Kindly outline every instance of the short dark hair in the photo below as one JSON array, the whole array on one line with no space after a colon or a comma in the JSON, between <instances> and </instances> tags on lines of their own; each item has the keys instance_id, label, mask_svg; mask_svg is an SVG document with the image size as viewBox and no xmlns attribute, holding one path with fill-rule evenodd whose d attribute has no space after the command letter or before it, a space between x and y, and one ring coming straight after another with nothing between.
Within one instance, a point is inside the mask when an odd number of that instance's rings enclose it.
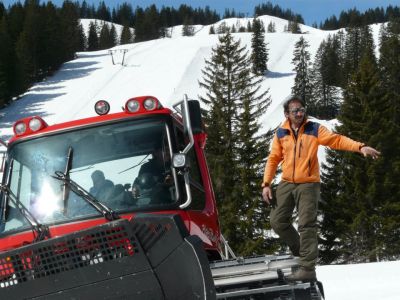
<instances>
[{"instance_id":1,"label":"short dark hair","mask_svg":"<svg viewBox=\"0 0 400 300\"><path fill-rule=\"evenodd\" d=\"M295 102L295 101L300 103L303 107L305 107L305 103L300 96L294 95L290 95L285 101L283 105L284 109L284 112L288 113L289 111L289 105L291 102Z\"/></svg>"}]
</instances>

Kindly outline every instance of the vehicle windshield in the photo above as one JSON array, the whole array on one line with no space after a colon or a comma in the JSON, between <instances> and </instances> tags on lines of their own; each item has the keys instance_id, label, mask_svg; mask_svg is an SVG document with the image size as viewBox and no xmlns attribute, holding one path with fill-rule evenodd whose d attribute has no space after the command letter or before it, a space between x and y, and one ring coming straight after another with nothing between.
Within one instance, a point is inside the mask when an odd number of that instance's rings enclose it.
<instances>
[{"instance_id":1,"label":"vehicle windshield","mask_svg":"<svg viewBox=\"0 0 400 300\"><path fill-rule=\"evenodd\" d=\"M167 126L164 120L159 119L133 120L72 131L30 140L14 145L9 153L8 160L14 159L9 183L10 193L27 208L41 224L51 224L102 215L63 181L55 178L55 172L61 172L87 191L99 201L116 212L167 209L178 204L176 175L171 167L171 144ZM0 229L0 233L29 228L29 224L12 202L8 201L5 226ZM68 158L69 152L72 157Z\"/></svg>"}]
</instances>

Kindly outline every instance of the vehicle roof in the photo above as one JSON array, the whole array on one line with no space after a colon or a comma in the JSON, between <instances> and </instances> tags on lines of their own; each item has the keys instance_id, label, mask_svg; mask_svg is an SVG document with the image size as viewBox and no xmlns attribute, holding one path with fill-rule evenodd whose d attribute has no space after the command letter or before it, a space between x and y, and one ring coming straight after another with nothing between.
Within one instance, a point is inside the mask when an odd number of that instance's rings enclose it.
<instances>
[{"instance_id":1,"label":"vehicle roof","mask_svg":"<svg viewBox=\"0 0 400 300\"><path fill-rule=\"evenodd\" d=\"M164 115L168 115L172 116L174 115L170 109L166 108L162 108L157 110L147 112L135 113L129 113L125 111L116 113L113 113L85 118L50 125L36 132L26 134L19 136L15 135L10 139L8 144L9 146L14 143L22 140L29 139L42 136L45 134L54 133L60 131L76 129L76 128L88 126L98 125L118 120L122 120L138 118L142 118L147 116Z\"/></svg>"}]
</instances>

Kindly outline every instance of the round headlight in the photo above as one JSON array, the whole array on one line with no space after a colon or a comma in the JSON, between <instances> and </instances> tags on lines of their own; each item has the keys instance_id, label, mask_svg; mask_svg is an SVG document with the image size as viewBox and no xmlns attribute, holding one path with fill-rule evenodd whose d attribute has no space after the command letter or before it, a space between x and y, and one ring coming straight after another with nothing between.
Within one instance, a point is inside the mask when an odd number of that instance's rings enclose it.
<instances>
[{"instance_id":1,"label":"round headlight","mask_svg":"<svg viewBox=\"0 0 400 300\"><path fill-rule=\"evenodd\" d=\"M126 105L127 110L130 112L137 112L139 110L140 106L139 102L136 100L129 100Z\"/></svg>"},{"instance_id":2,"label":"round headlight","mask_svg":"<svg viewBox=\"0 0 400 300\"><path fill-rule=\"evenodd\" d=\"M42 126L42 124L40 120L36 118L32 118L29 122L29 126L30 130L32 130L34 132L39 130Z\"/></svg>"},{"instance_id":3,"label":"round headlight","mask_svg":"<svg viewBox=\"0 0 400 300\"><path fill-rule=\"evenodd\" d=\"M100 100L95 103L95 110L98 115L103 115L108 114L108 113L110 110L110 106L108 102L104 100Z\"/></svg>"},{"instance_id":4,"label":"round headlight","mask_svg":"<svg viewBox=\"0 0 400 300\"><path fill-rule=\"evenodd\" d=\"M143 104L145 109L148 110L152 110L156 109L157 105L157 100L152 98L147 98L144 102Z\"/></svg>"},{"instance_id":5,"label":"round headlight","mask_svg":"<svg viewBox=\"0 0 400 300\"><path fill-rule=\"evenodd\" d=\"M14 129L16 135L21 135L25 133L26 131L26 124L24 122L20 122L20 123L15 124Z\"/></svg>"}]
</instances>

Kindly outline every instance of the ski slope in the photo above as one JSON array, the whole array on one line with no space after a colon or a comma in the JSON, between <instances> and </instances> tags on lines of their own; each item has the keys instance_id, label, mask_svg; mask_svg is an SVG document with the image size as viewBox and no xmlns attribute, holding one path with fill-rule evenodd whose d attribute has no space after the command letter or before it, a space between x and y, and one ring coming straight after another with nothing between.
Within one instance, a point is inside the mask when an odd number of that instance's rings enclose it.
<instances>
[{"instance_id":1,"label":"ski slope","mask_svg":"<svg viewBox=\"0 0 400 300\"><path fill-rule=\"evenodd\" d=\"M109 50L77 53L77 58L64 64L54 75L33 86L16 101L0 111L0 137L6 141L12 136L12 124L18 119L34 115L41 115L48 124L52 124L94 115L93 105L97 100L104 99L111 103L111 112L119 112L129 98L144 95L156 96L165 106L170 107L186 94L191 98L196 98L205 92L199 88L199 82L202 77L201 71L205 65L205 59L209 59L212 49L218 44L218 35L208 35L210 27L197 25L195 29L195 35L191 37L181 37L182 25L170 29L171 37L127 45L114 47L114 59L117 64L113 65ZM282 32L287 21L275 17L260 16L266 27L271 22L275 22L276 32L264 34L269 52L268 72L263 80L262 89L269 89L272 102L268 110L262 118L263 131L274 128L283 120L282 102L290 93L294 80L293 66L291 63L295 44L302 35L310 44L309 50L313 58L323 39L335 32L323 31L301 24L302 34L293 34ZM341 300L358 298L365 300L391 300L400 299L400 289L397 282L400 277L400 262L337 266L321 266L317 268L318 277L324 284L328 300ZM213 25L215 29L223 22L228 26L246 26L251 19L225 19ZM233 33L234 38L239 40L251 52L251 33ZM376 45L380 25L372 25ZM122 67L122 54L121 49L127 50ZM82 20L82 24L87 28L90 20ZM122 29L117 26L117 33ZM323 122L330 127L330 122ZM319 156L323 155L322 149Z\"/></svg>"},{"instance_id":2,"label":"ski slope","mask_svg":"<svg viewBox=\"0 0 400 300\"><path fill-rule=\"evenodd\" d=\"M171 28L171 38L167 38L114 47L114 66L108 50L77 53L77 58L64 64L59 71L42 82L36 84L16 101L0 112L0 137L7 140L12 134L11 126L19 118L37 114L41 115L51 124L93 115L93 104L100 99L107 99L111 104L111 112L119 111L128 98L141 95L152 95L160 99L165 106L170 107L186 94L191 98L196 98L204 92L199 86L198 82L202 77L201 71L205 64L205 59L209 58L213 47L215 48L218 42L218 35L209 35L210 25L204 26L196 25L193 37L181 37L182 25ZM263 127L266 130L279 124L283 116L281 105L283 99L289 95L295 74L291 62L295 44L301 36L283 32L287 21L276 17L260 16L266 27L271 22L275 22L276 32L264 34L269 52L268 73L264 78L263 89L269 89L272 100L272 104L262 119ZM313 56L322 40L332 33L301 25L302 35L310 44L310 52ZM227 26L246 26L251 19L234 19L221 20L213 25L216 30L223 22ZM251 52L251 33L234 33L234 38L239 40ZM122 60L121 48L126 50L124 66L120 64ZM90 20L82 20L83 27L87 30ZM121 32L122 28L116 25L117 32Z\"/></svg>"}]
</instances>

